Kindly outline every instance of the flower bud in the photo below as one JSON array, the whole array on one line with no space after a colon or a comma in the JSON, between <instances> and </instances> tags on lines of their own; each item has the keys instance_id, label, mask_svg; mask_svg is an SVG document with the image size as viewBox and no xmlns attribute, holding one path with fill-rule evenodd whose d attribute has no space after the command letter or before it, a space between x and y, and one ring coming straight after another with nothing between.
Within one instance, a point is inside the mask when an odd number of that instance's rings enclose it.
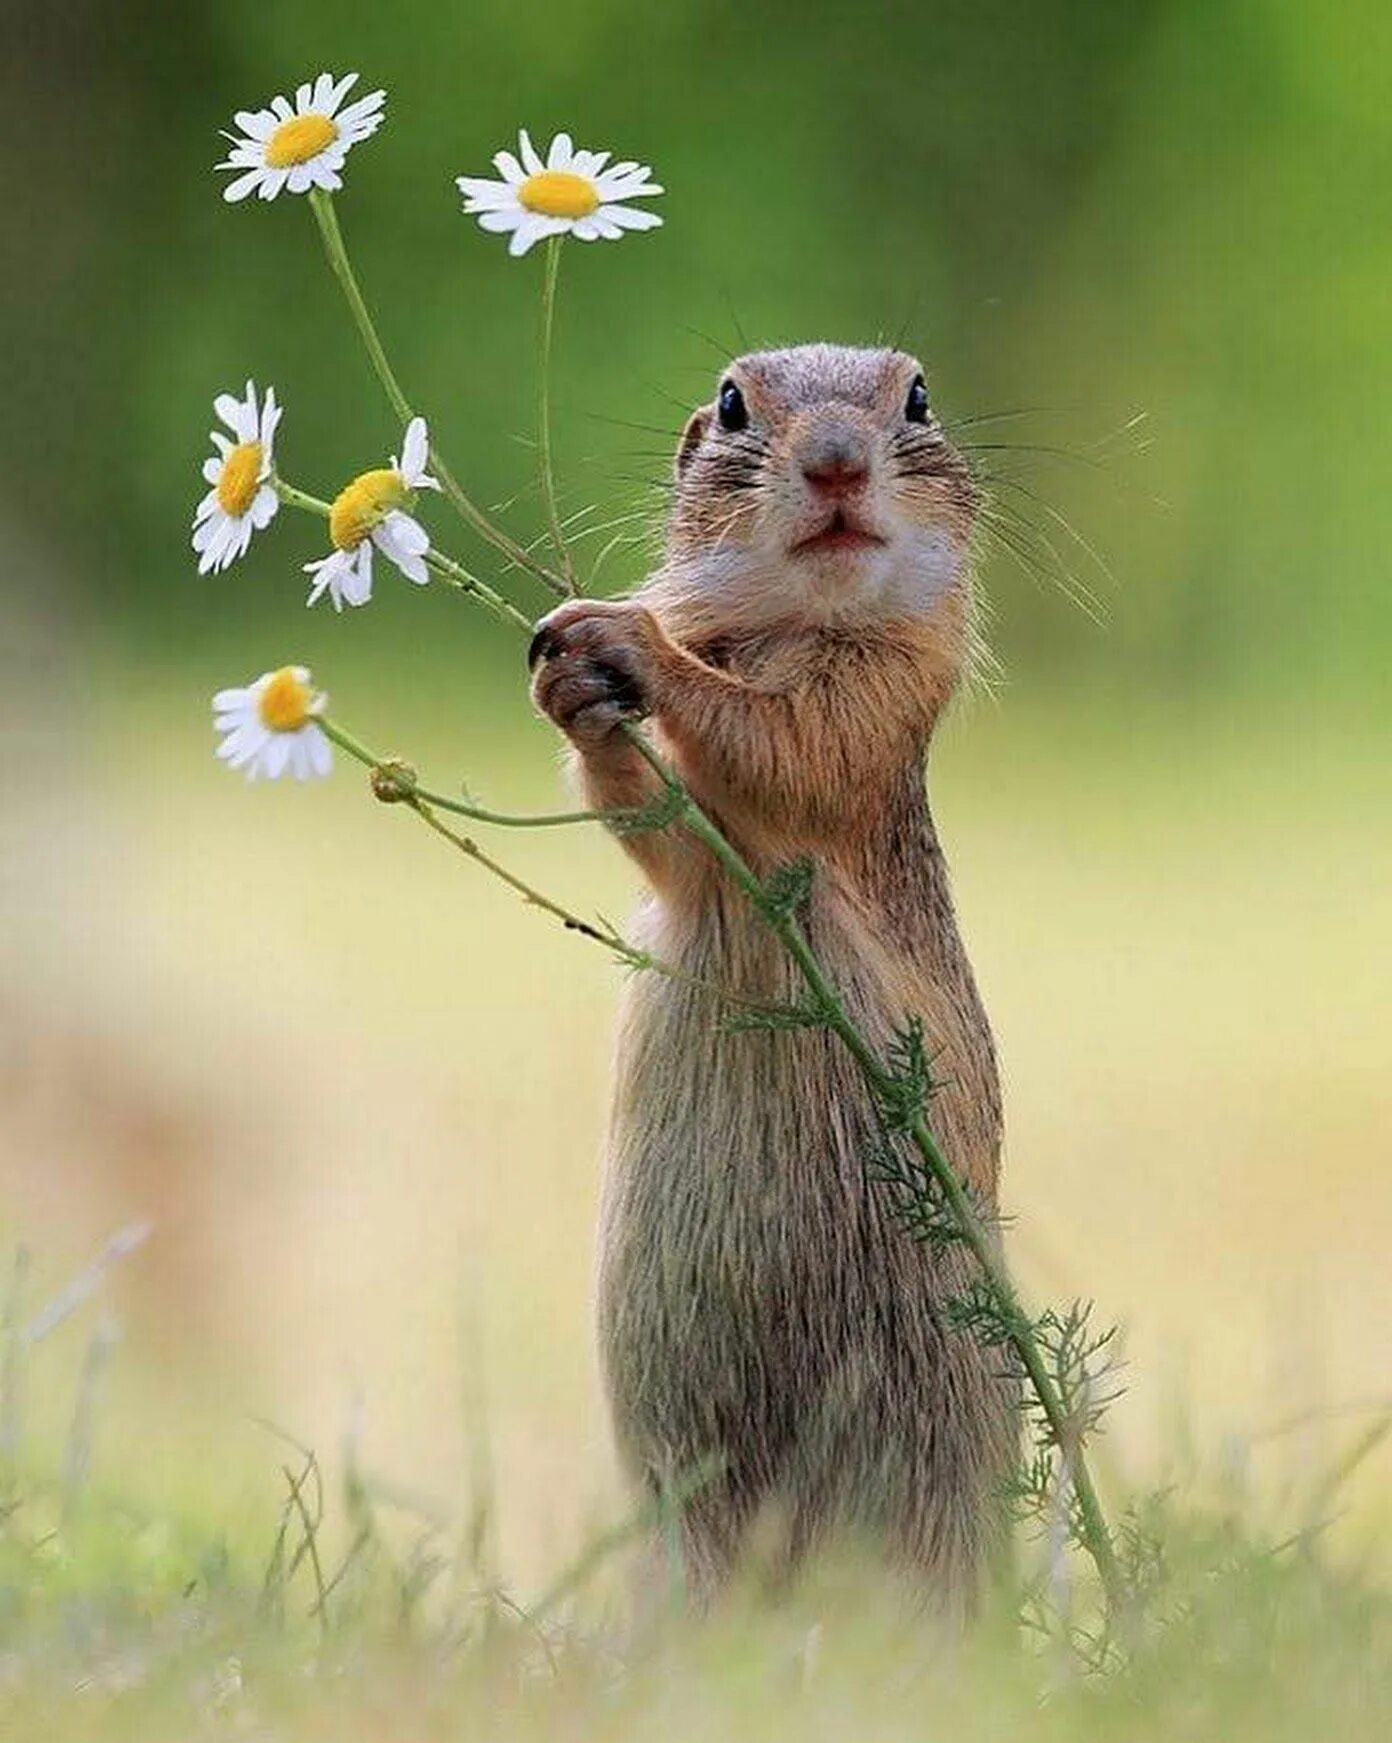
<instances>
[{"instance_id":1,"label":"flower bud","mask_svg":"<svg viewBox=\"0 0 1392 1743\"><path fill-rule=\"evenodd\" d=\"M373 767L370 774L371 788L376 798L385 803L395 803L407 801L413 796L417 785L418 776L414 767L401 758L390 758Z\"/></svg>"}]
</instances>

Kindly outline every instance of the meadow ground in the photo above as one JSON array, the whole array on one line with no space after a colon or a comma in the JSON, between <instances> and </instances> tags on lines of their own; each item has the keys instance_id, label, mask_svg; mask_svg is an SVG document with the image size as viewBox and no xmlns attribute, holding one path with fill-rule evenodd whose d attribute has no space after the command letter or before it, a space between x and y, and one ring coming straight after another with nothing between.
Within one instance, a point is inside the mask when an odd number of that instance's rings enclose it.
<instances>
[{"instance_id":1,"label":"meadow ground","mask_svg":"<svg viewBox=\"0 0 1392 1743\"><path fill-rule=\"evenodd\" d=\"M609 1627L610 1567L534 1624L479 1591L497 1579L524 1609L624 1506L613 1472L589 1344L589 1255L615 971L453 857L410 820L357 799L351 774L311 791L245 789L215 769L199 732L169 731L204 695L185 674L108 672L66 746L48 746L10 872L0 1164L7 1235L33 1252L20 1325L120 1227L149 1216L155 1229L80 1312L21 1354L0 1579L0 1725L8 1735L436 1738L478 1729L517 1736L1307 1737L1317 1723L1384 1737L1392 1720L1392 1597L1386 1596L1388 1454L1373 1443L1387 1401L1391 1223L1382 1006L1392 923L1392 826L1369 722L1252 703L1234 711L1009 695L956 721L937 752L934 792L1007 1077L1012 1257L1033 1299L1088 1294L1126 1327L1129 1384L1098 1453L1111 1496L1168 1488L1173 1584L1131 1671L1097 1682L994 1631L952 1654L902 1625L860 1575L620 1658ZM547 804L556 791L548 735L490 693L462 695L450 711L348 704L343 719L508 806ZM507 841L509 860L574 903L621 916L633 886L614 848L589 834ZM298 1515L274 1559L293 1452L267 1423L318 1451L327 1486L320 1558L332 1579L372 1507L377 1531L319 1616ZM93 1387L80 1380L106 1312L115 1342Z\"/></svg>"}]
</instances>

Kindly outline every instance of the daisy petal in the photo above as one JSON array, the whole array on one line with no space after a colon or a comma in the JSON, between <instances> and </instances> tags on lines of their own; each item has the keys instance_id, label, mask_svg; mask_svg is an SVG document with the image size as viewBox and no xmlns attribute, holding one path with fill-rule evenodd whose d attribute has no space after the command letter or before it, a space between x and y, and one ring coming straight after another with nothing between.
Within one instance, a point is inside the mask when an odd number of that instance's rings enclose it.
<instances>
[{"instance_id":1,"label":"daisy petal","mask_svg":"<svg viewBox=\"0 0 1392 1743\"><path fill-rule=\"evenodd\" d=\"M563 233L569 226L567 220L553 220L546 217L528 213L524 214L509 243L509 254L516 258L522 256L538 241L551 234Z\"/></svg>"},{"instance_id":2,"label":"daisy petal","mask_svg":"<svg viewBox=\"0 0 1392 1743\"><path fill-rule=\"evenodd\" d=\"M359 75L355 72L343 76L343 78L331 87L329 98L324 107L324 112L330 116L336 115L339 106L351 88L357 83Z\"/></svg>"},{"instance_id":3,"label":"daisy petal","mask_svg":"<svg viewBox=\"0 0 1392 1743\"><path fill-rule=\"evenodd\" d=\"M425 528L409 514L399 510L391 513L382 526L389 531L394 552L421 555L429 549L429 536Z\"/></svg>"},{"instance_id":4,"label":"daisy petal","mask_svg":"<svg viewBox=\"0 0 1392 1743\"><path fill-rule=\"evenodd\" d=\"M618 205L606 205L600 208L599 215L624 229L635 231L649 230L660 226L664 222L660 215L640 209Z\"/></svg>"},{"instance_id":5,"label":"daisy petal","mask_svg":"<svg viewBox=\"0 0 1392 1743\"><path fill-rule=\"evenodd\" d=\"M519 133L519 148L520 156L529 176L540 173L546 166L534 147L527 131L522 129Z\"/></svg>"},{"instance_id":6,"label":"daisy petal","mask_svg":"<svg viewBox=\"0 0 1392 1743\"><path fill-rule=\"evenodd\" d=\"M405 433L400 470L408 485L414 485L424 467L428 451L428 437L426 421L418 416L411 419Z\"/></svg>"},{"instance_id":7,"label":"daisy petal","mask_svg":"<svg viewBox=\"0 0 1392 1743\"><path fill-rule=\"evenodd\" d=\"M272 737L266 748L262 759L267 778L276 779L283 774L290 757L292 745L292 735L278 731Z\"/></svg>"},{"instance_id":8,"label":"daisy petal","mask_svg":"<svg viewBox=\"0 0 1392 1743\"><path fill-rule=\"evenodd\" d=\"M360 547L356 562L350 570L344 596L350 605L357 606L365 605L371 599L373 586L373 543L366 539Z\"/></svg>"},{"instance_id":9,"label":"daisy petal","mask_svg":"<svg viewBox=\"0 0 1392 1743\"><path fill-rule=\"evenodd\" d=\"M265 140L273 130L276 124L275 116L270 110L264 109L259 111L238 111L234 117L235 123L248 138L254 141Z\"/></svg>"},{"instance_id":10,"label":"daisy petal","mask_svg":"<svg viewBox=\"0 0 1392 1743\"><path fill-rule=\"evenodd\" d=\"M335 116L340 132L364 129L368 132L374 131L386 117L382 112L386 94L384 90L376 90L358 99Z\"/></svg>"},{"instance_id":11,"label":"daisy petal","mask_svg":"<svg viewBox=\"0 0 1392 1743\"><path fill-rule=\"evenodd\" d=\"M456 179L456 186L469 203L465 209L471 211L517 207L516 191L504 183L462 176Z\"/></svg>"},{"instance_id":12,"label":"daisy petal","mask_svg":"<svg viewBox=\"0 0 1392 1743\"><path fill-rule=\"evenodd\" d=\"M612 171L595 178L595 185L602 199L615 200L657 196L665 191L661 185L652 182L647 174L618 175Z\"/></svg>"}]
</instances>

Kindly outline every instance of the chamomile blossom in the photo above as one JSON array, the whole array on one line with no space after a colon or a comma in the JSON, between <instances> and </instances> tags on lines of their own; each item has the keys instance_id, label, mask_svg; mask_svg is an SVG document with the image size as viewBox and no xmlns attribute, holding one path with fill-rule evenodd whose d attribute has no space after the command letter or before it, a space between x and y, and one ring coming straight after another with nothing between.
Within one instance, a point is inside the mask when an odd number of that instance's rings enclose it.
<instances>
[{"instance_id":1,"label":"chamomile blossom","mask_svg":"<svg viewBox=\"0 0 1392 1743\"><path fill-rule=\"evenodd\" d=\"M304 566L314 579L306 604L312 605L327 591L336 609L365 604L371 596L374 546L412 581L422 585L430 579L424 558L430 542L426 531L401 505L412 503L416 489L441 487L425 470L429 447L426 420L415 416L406 428L401 459L393 455L391 468L371 470L353 479L333 501L329 518L330 536L336 549L327 557Z\"/></svg>"},{"instance_id":2,"label":"chamomile blossom","mask_svg":"<svg viewBox=\"0 0 1392 1743\"><path fill-rule=\"evenodd\" d=\"M268 107L255 111L239 111L234 118L241 134L224 133L231 143L227 159L215 167L220 171L240 172L223 190L226 201L239 201L255 191L264 200L271 200L284 189L298 195L317 187L333 192L342 186L340 172L350 147L371 135L384 119L385 92L377 90L343 107L343 100L360 75L353 72L337 80L327 72L297 87L294 105L283 95L273 97Z\"/></svg>"},{"instance_id":3,"label":"chamomile blossom","mask_svg":"<svg viewBox=\"0 0 1392 1743\"><path fill-rule=\"evenodd\" d=\"M526 130L519 133L519 155L503 149L493 160L503 180L460 176L455 183L465 198L464 212L477 216L483 230L510 234L509 254L520 257L544 237L568 233L582 241L619 239L624 232L656 228L663 222L659 215L623 202L660 195L664 188L652 181L650 167L630 161L609 164L610 153L575 149L568 133L556 134L544 160L535 149Z\"/></svg>"},{"instance_id":4,"label":"chamomile blossom","mask_svg":"<svg viewBox=\"0 0 1392 1743\"><path fill-rule=\"evenodd\" d=\"M283 412L269 386L259 407L255 383L248 380L243 398L221 393L214 402L215 413L236 440L215 429L209 435L217 452L203 463L203 478L212 487L198 504L193 521L192 547L199 553L199 574L223 570L245 554L254 532L264 529L277 512L279 500L272 482L274 437Z\"/></svg>"},{"instance_id":5,"label":"chamomile blossom","mask_svg":"<svg viewBox=\"0 0 1392 1743\"><path fill-rule=\"evenodd\" d=\"M289 772L298 780L330 774L333 748L316 718L323 711L327 698L314 690L308 667L287 666L263 674L248 686L221 690L213 696L214 727L222 737L215 754L232 769L245 769L250 781L262 776L273 780Z\"/></svg>"}]
</instances>

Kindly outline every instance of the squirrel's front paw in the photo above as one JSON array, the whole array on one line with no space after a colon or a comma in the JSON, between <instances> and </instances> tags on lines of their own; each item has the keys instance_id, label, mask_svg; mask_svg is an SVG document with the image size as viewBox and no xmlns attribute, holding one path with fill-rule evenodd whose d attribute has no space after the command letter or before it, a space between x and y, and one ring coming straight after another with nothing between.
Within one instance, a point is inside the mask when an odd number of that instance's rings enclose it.
<instances>
[{"instance_id":1,"label":"squirrel's front paw","mask_svg":"<svg viewBox=\"0 0 1392 1743\"><path fill-rule=\"evenodd\" d=\"M563 604L540 621L527 656L533 672L532 692L535 703L581 750L600 747L625 718L641 718L652 710L656 678L654 651L661 633L649 611L626 602L575 600Z\"/></svg>"}]
</instances>

